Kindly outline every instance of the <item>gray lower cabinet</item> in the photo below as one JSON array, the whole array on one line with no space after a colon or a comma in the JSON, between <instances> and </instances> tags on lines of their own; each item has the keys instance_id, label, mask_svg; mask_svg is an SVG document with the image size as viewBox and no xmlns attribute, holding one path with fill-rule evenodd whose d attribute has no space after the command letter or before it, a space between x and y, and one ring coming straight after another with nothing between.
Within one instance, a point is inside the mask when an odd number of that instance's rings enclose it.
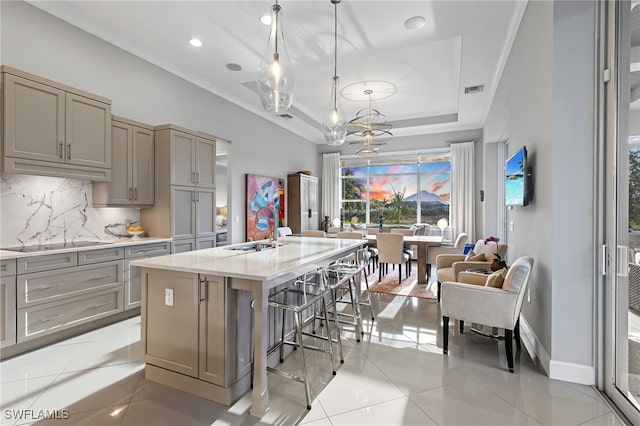
<instances>
[{"instance_id":1,"label":"gray lower cabinet","mask_svg":"<svg viewBox=\"0 0 640 426\"><path fill-rule=\"evenodd\" d=\"M167 383L181 381L180 376L170 376L170 374L184 375L225 388L230 387L240 379L250 373L251 325L251 293L232 289L227 278L218 276L207 276L190 273L143 268L143 314L142 344L146 363L168 371Z\"/></svg>"},{"instance_id":2,"label":"gray lower cabinet","mask_svg":"<svg viewBox=\"0 0 640 426\"><path fill-rule=\"evenodd\" d=\"M17 343L25 342L32 339L111 315L123 311L123 260L112 261L26 274L17 276L16 285L17 315Z\"/></svg>"},{"instance_id":3,"label":"gray lower cabinet","mask_svg":"<svg viewBox=\"0 0 640 426\"><path fill-rule=\"evenodd\" d=\"M16 344L16 263L15 259L7 259L0 261L0 348L10 346Z\"/></svg>"},{"instance_id":4,"label":"gray lower cabinet","mask_svg":"<svg viewBox=\"0 0 640 426\"><path fill-rule=\"evenodd\" d=\"M127 310L139 307L141 302L141 277L140 268L131 268L129 263L133 260L163 255L170 253L170 246L169 242L156 243L134 246L128 246L125 250L124 273L124 309Z\"/></svg>"}]
</instances>

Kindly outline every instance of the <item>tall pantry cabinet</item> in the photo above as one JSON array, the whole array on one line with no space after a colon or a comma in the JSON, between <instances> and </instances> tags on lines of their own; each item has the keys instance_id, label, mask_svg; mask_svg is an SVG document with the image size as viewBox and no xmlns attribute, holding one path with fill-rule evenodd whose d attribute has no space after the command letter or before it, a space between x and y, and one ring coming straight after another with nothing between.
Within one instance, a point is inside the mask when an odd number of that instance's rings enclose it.
<instances>
[{"instance_id":1,"label":"tall pantry cabinet","mask_svg":"<svg viewBox=\"0 0 640 426\"><path fill-rule=\"evenodd\" d=\"M300 173L288 175L287 185L288 189L288 202L287 207L288 223L294 233L299 233L305 230L315 230L319 229L318 178Z\"/></svg>"},{"instance_id":2,"label":"tall pantry cabinet","mask_svg":"<svg viewBox=\"0 0 640 426\"><path fill-rule=\"evenodd\" d=\"M215 174L216 154L216 146L215 137L205 133L189 130L173 125L163 125L155 128L155 207L141 210L141 223L150 235L172 237L171 252L176 253L214 247L216 236Z\"/></svg>"}]
</instances>

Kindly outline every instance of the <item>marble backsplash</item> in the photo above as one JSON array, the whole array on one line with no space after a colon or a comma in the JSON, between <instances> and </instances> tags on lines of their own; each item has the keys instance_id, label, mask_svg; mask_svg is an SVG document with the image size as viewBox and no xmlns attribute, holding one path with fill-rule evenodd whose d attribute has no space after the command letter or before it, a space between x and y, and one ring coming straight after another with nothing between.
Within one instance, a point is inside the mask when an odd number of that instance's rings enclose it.
<instances>
[{"instance_id":1,"label":"marble backsplash","mask_svg":"<svg viewBox=\"0 0 640 426\"><path fill-rule=\"evenodd\" d=\"M61 178L6 174L1 176L0 195L0 247L8 247L100 239L112 239L129 235L124 224L128 218L136 225L140 219L139 210L134 208L93 208L92 203L92 183L88 181Z\"/></svg>"}]
</instances>

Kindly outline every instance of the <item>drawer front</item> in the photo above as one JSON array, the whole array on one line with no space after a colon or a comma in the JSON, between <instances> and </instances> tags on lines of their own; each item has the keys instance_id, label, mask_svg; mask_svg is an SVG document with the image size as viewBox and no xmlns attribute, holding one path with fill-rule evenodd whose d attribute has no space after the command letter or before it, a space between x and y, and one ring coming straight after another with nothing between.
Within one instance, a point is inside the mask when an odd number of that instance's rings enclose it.
<instances>
[{"instance_id":1,"label":"drawer front","mask_svg":"<svg viewBox=\"0 0 640 426\"><path fill-rule=\"evenodd\" d=\"M51 270L70 267L77 266L77 252L70 252L68 253L64 253L27 257L17 259L17 274L24 274Z\"/></svg>"},{"instance_id":2,"label":"drawer front","mask_svg":"<svg viewBox=\"0 0 640 426\"><path fill-rule=\"evenodd\" d=\"M123 261L114 261L93 265L81 266L69 269L23 275L17 277L17 305L19 309L34 305L50 302L71 296L85 293L108 287L122 286L124 277L123 270Z\"/></svg>"},{"instance_id":3,"label":"drawer front","mask_svg":"<svg viewBox=\"0 0 640 426\"><path fill-rule=\"evenodd\" d=\"M4 277L7 276L12 276L16 275L16 259L5 259L0 261L0 276Z\"/></svg>"},{"instance_id":4,"label":"drawer front","mask_svg":"<svg viewBox=\"0 0 640 426\"><path fill-rule=\"evenodd\" d=\"M4 277L0 279L0 348L9 346L16 343L16 277Z\"/></svg>"},{"instance_id":5,"label":"drawer front","mask_svg":"<svg viewBox=\"0 0 640 426\"><path fill-rule=\"evenodd\" d=\"M82 265L103 262L121 259L125 258L124 257L124 247L115 247L106 249L92 250L82 251L78 252L78 264Z\"/></svg>"},{"instance_id":6,"label":"drawer front","mask_svg":"<svg viewBox=\"0 0 640 426\"><path fill-rule=\"evenodd\" d=\"M19 343L85 323L123 311L123 291L121 287L117 287L86 295L74 297L58 303L49 303L18 310L17 341Z\"/></svg>"},{"instance_id":7,"label":"drawer front","mask_svg":"<svg viewBox=\"0 0 640 426\"><path fill-rule=\"evenodd\" d=\"M170 243L168 240L167 242L155 243L142 245L130 246L125 247L125 258L142 257L149 257L162 255L170 253Z\"/></svg>"}]
</instances>

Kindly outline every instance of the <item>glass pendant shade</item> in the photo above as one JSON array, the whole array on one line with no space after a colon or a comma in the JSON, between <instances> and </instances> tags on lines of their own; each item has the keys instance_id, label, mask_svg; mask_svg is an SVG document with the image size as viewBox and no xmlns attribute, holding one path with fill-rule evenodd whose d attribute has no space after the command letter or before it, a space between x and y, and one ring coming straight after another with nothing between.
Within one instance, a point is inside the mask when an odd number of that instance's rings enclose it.
<instances>
[{"instance_id":1,"label":"glass pendant shade","mask_svg":"<svg viewBox=\"0 0 640 426\"><path fill-rule=\"evenodd\" d=\"M292 104L295 88L295 78L293 74L290 60L285 45L283 36L282 13L281 7L277 3L272 6L272 20L269 38L265 52L259 68L259 74L257 82L257 89L263 106L265 110L278 114L286 112Z\"/></svg>"},{"instance_id":2,"label":"glass pendant shade","mask_svg":"<svg viewBox=\"0 0 640 426\"><path fill-rule=\"evenodd\" d=\"M346 118L341 108L338 94L339 88L339 80L338 76L334 76L333 79L330 101L326 112L323 118L322 128L325 139L328 145L337 146L342 145L346 139L348 123L347 124Z\"/></svg>"}]
</instances>

